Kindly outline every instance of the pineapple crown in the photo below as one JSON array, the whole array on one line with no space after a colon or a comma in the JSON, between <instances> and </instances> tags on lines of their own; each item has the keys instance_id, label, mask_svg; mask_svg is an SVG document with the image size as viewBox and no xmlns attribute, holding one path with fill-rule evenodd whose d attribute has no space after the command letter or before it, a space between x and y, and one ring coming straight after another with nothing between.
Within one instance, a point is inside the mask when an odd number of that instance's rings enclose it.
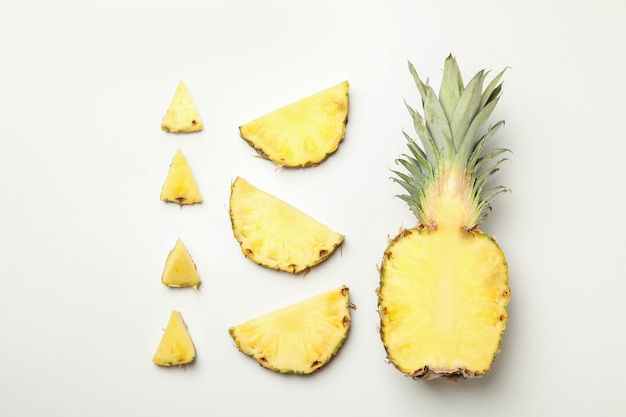
<instances>
[{"instance_id":1,"label":"pineapple crown","mask_svg":"<svg viewBox=\"0 0 626 417\"><path fill-rule=\"evenodd\" d=\"M477 227L486 217L490 204L496 195L510 190L504 186L486 187L487 180L499 170L499 164L508 158L497 158L510 150L503 148L496 148L486 153L485 146L497 130L504 125L503 119L485 128L488 120L499 100L502 88L501 79L505 70L502 71L483 89L488 72L481 69L465 86L455 58L450 54L445 61L439 95L438 97L432 87L422 81L410 60L408 65L422 100L423 116L404 101L413 121L414 128L421 143L421 147L403 130L411 155L403 154L396 162L402 165L409 173L393 171L397 177L392 179L403 187L408 194L397 196L407 203L422 225L428 223L428 214L425 205L432 187L440 187L441 177L451 172L462 172L468 184L468 194L466 198L471 200L473 209L476 214L471 223L464 226L469 229Z\"/></svg>"}]
</instances>

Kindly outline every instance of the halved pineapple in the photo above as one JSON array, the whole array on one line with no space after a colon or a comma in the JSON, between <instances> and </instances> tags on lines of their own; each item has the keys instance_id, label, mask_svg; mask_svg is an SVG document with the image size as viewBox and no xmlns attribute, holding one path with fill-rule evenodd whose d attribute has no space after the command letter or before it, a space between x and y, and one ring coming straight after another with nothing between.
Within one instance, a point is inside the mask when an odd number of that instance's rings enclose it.
<instances>
[{"instance_id":1,"label":"halved pineapple","mask_svg":"<svg viewBox=\"0 0 626 417\"><path fill-rule=\"evenodd\" d=\"M175 132L193 132L202 130L203 124L201 117L193 99L185 83L181 80L178 84L167 111L162 120L161 127L162 131Z\"/></svg>"},{"instance_id":2,"label":"halved pineapple","mask_svg":"<svg viewBox=\"0 0 626 417\"><path fill-rule=\"evenodd\" d=\"M452 379L480 376L488 371L499 348L499 343L507 321L506 307L510 297L508 283L508 270L504 255L493 239L483 233L459 233L453 230L410 229L402 232L387 248L381 271L381 286L379 304L383 340L390 360L404 373L418 379L442 376Z\"/></svg>"},{"instance_id":3,"label":"halved pineapple","mask_svg":"<svg viewBox=\"0 0 626 417\"><path fill-rule=\"evenodd\" d=\"M188 364L194 361L196 356L196 350L181 313L177 311L172 311L168 323L156 352L153 357L152 361L156 364L162 366L172 366Z\"/></svg>"},{"instance_id":4,"label":"halved pineapple","mask_svg":"<svg viewBox=\"0 0 626 417\"><path fill-rule=\"evenodd\" d=\"M416 215L418 222L414 228L401 231L388 245L381 264L378 303L381 324L380 334L390 362L405 374L417 379L444 377L452 380L480 376L488 372L497 353L507 320L507 307L510 297L507 262L503 252L494 239L480 231L479 224L484 221L493 198L508 189L502 186L486 187L487 181L505 159L497 158L508 149L499 148L484 152L485 145L503 123L486 124L500 97L502 71L483 89L487 71L479 71L465 86L455 59L450 55L445 63L439 97L429 85L421 80L412 64L408 66L421 96L423 116L416 110L407 106L422 147L405 133L410 153L397 160L408 172L395 172L395 179L407 191L401 197Z\"/></svg>"},{"instance_id":5,"label":"halved pineapple","mask_svg":"<svg viewBox=\"0 0 626 417\"><path fill-rule=\"evenodd\" d=\"M202 198L191 169L182 151L178 149L173 157L160 197L161 201L174 202L182 206L202 202Z\"/></svg>"},{"instance_id":6,"label":"halved pineapple","mask_svg":"<svg viewBox=\"0 0 626 417\"><path fill-rule=\"evenodd\" d=\"M255 148L260 155L271 160L280 166L295 167L303 167L316 165L320 163L337 150L340 143L344 137L348 114L349 101L348 96L349 84L346 80L336 85L316 93L273 111L239 127L240 136Z\"/></svg>"},{"instance_id":7,"label":"halved pineapple","mask_svg":"<svg viewBox=\"0 0 626 417\"><path fill-rule=\"evenodd\" d=\"M239 325L230 328L229 332L239 350L255 359L261 366L280 373L308 374L318 370L332 359L337 353L347 336L351 321L350 314L351 307L349 290L345 285L257 317Z\"/></svg>"},{"instance_id":8,"label":"halved pineapple","mask_svg":"<svg viewBox=\"0 0 626 417\"><path fill-rule=\"evenodd\" d=\"M180 238L178 238L174 248L168 255L162 276L162 283L167 286L172 287L192 287L196 290L201 282L196 266L191 257L184 244Z\"/></svg>"},{"instance_id":9,"label":"halved pineapple","mask_svg":"<svg viewBox=\"0 0 626 417\"><path fill-rule=\"evenodd\" d=\"M247 258L258 264L268 268L290 272L296 274L317 265L329 257L343 242L344 236L330 229L312 217L274 196L257 188L244 179L237 176L231 187L230 214L234 236L240 244L242 252Z\"/></svg>"}]
</instances>

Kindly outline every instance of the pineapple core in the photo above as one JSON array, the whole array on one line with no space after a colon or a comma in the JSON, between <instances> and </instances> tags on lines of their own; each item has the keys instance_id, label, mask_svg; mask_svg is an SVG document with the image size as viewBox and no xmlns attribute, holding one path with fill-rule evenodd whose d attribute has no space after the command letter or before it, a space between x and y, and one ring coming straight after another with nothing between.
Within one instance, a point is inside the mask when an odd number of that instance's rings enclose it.
<instances>
[{"instance_id":1,"label":"pineapple core","mask_svg":"<svg viewBox=\"0 0 626 417\"><path fill-rule=\"evenodd\" d=\"M439 181L435 182L427 189L423 204L425 226L429 228L467 230L477 223L479 214L480 214L475 204L475 200L471 194L472 190L470 178L460 170L451 169L443 172Z\"/></svg>"}]
</instances>

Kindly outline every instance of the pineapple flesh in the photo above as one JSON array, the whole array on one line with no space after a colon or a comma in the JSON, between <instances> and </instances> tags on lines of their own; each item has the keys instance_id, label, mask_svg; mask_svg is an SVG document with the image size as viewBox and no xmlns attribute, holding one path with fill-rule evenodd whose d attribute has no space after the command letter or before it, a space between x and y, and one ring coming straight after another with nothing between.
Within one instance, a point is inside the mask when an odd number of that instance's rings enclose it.
<instances>
[{"instance_id":1,"label":"pineapple flesh","mask_svg":"<svg viewBox=\"0 0 626 417\"><path fill-rule=\"evenodd\" d=\"M167 202L173 202L181 205L188 205L202 202L202 197L198 188L197 184L190 167L182 151L178 149L175 154L170 165L169 171L161 191L160 200Z\"/></svg>"},{"instance_id":2,"label":"pineapple flesh","mask_svg":"<svg viewBox=\"0 0 626 417\"><path fill-rule=\"evenodd\" d=\"M347 336L351 321L350 314L351 307L349 289L345 286L322 293L262 315L230 328L229 333L241 352L254 358L261 366L280 373L309 374L318 370L332 359L337 353Z\"/></svg>"},{"instance_id":3,"label":"pineapple flesh","mask_svg":"<svg viewBox=\"0 0 626 417\"><path fill-rule=\"evenodd\" d=\"M410 206L418 221L415 227L403 230L388 244L380 268L380 285L378 291L378 306L381 338L390 362L403 373L416 379L447 378L451 380L481 376L489 371L498 352L507 321L507 307L510 296L507 261L502 250L493 238L480 231L479 224L484 221L494 196L509 190L501 186L486 188L487 181L505 158L498 158L508 149L498 148L487 151L485 145L504 121L487 126L487 122L500 97L502 71L483 89L487 72L481 70L464 86L456 59L450 55L445 62L439 97L430 86L422 81L411 63L409 67L422 99L423 114L407 105L422 147L405 132L410 154L402 155L397 161L407 172L394 171L394 180L405 188L406 194L398 196Z\"/></svg>"},{"instance_id":4,"label":"pineapple flesh","mask_svg":"<svg viewBox=\"0 0 626 417\"><path fill-rule=\"evenodd\" d=\"M234 235L241 247L242 253L250 260L265 267L297 274L309 269L327 259L343 242L344 236L330 229L312 217L271 194L257 188L239 176L231 185L230 210L231 223Z\"/></svg>"},{"instance_id":5,"label":"pineapple flesh","mask_svg":"<svg viewBox=\"0 0 626 417\"><path fill-rule=\"evenodd\" d=\"M162 283L167 286L172 287L192 287L196 290L201 282L201 280L194 262L181 239L179 237L173 249L168 255L162 276Z\"/></svg>"},{"instance_id":6,"label":"pineapple flesh","mask_svg":"<svg viewBox=\"0 0 626 417\"><path fill-rule=\"evenodd\" d=\"M193 362L196 356L196 350L181 313L178 311L172 311L168 323L156 352L155 353L152 360L155 364L167 367L184 365Z\"/></svg>"},{"instance_id":7,"label":"pineapple flesh","mask_svg":"<svg viewBox=\"0 0 626 417\"><path fill-rule=\"evenodd\" d=\"M173 97L167 110L162 120L161 129L164 131L176 133L183 133L200 131L203 127L202 119L194 101L185 83L181 80L178 84Z\"/></svg>"},{"instance_id":8,"label":"pineapple flesh","mask_svg":"<svg viewBox=\"0 0 626 417\"><path fill-rule=\"evenodd\" d=\"M262 156L274 162L279 166L294 167L304 167L317 165L338 149L340 143L344 137L348 114L349 101L348 97L349 85L348 81L343 82L282 107L239 127L240 136L254 148Z\"/></svg>"}]
</instances>

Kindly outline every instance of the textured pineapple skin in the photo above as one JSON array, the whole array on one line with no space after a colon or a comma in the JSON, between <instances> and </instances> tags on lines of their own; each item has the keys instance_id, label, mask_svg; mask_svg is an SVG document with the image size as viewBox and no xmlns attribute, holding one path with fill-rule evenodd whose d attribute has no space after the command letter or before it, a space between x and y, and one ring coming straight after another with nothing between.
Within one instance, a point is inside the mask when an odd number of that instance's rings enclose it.
<instances>
[{"instance_id":1,"label":"textured pineapple skin","mask_svg":"<svg viewBox=\"0 0 626 417\"><path fill-rule=\"evenodd\" d=\"M494 239L476 229L472 232L462 231L437 231L420 228L402 230L387 246L380 269L380 286L378 290L378 310L380 318L380 335L390 363L404 374L415 379L432 379L442 377L451 380L479 377L488 372L497 354L508 317L506 309L510 298L510 289L508 283L508 265L503 252ZM453 265L457 260L462 267L450 270L459 274L444 274L440 271L450 271L446 265ZM397 269L409 271L403 280L393 276ZM448 311L454 311L457 306L461 312L458 316L447 317ZM451 285L438 287L438 282L450 279ZM467 276L457 271L469 268ZM409 262L404 266L396 266L395 262ZM449 347L457 345L461 347L457 352ZM462 322L462 328L453 326ZM482 261L481 254L486 256L486 261ZM412 289L411 280L416 285ZM438 328L441 323L448 324ZM455 292L457 286L461 291ZM476 307L464 308L471 305Z\"/></svg>"}]
</instances>

